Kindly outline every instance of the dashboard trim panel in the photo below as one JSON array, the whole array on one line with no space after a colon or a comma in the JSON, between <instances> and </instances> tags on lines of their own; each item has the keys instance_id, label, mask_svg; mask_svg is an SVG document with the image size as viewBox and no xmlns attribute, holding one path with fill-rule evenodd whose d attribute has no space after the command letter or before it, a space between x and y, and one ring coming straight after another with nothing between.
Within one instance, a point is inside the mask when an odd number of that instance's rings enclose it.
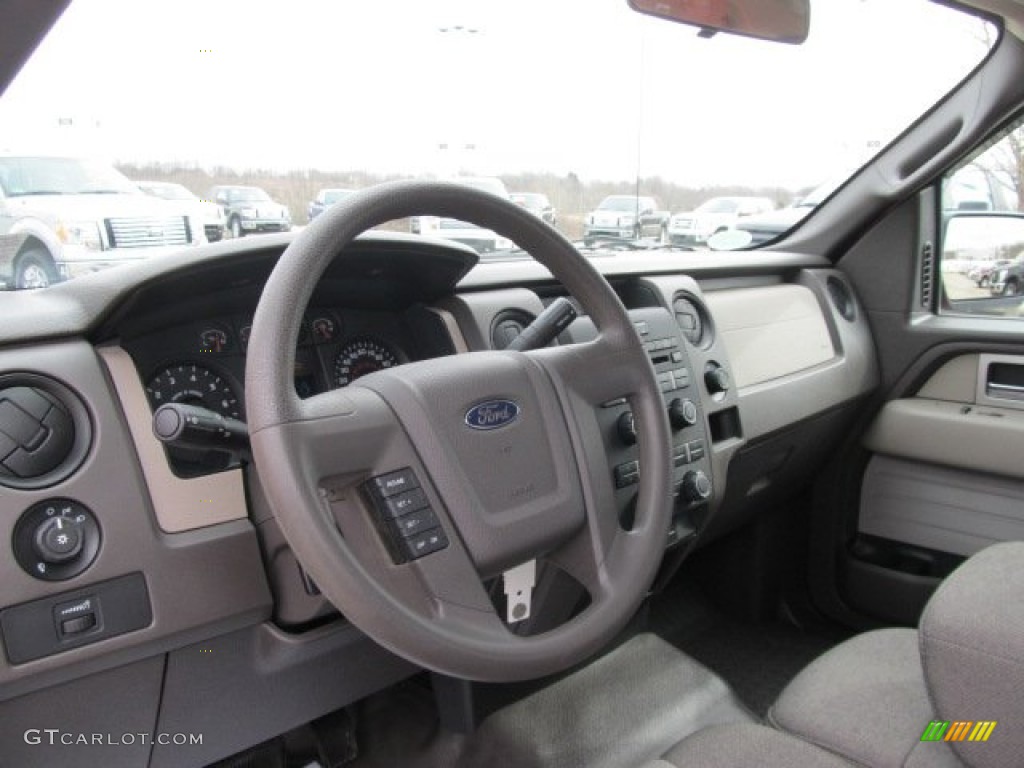
<instances>
[{"instance_id":1,"label":"dashboard trim panel","mask_svg":"<svg viewBox=\"0 0 1024 768\"><path fill-rule=\"evenodd\" d=\"M152 412L136 368L129 354L121 347L107 346L96 350L109 371L121 404L152 500L155 515L161 530L167 533L177 533L246 518L247 511L241 470L234 469L212 475L190 478L180 478L171 471L163 446L152 433Z\"/></svg>"}]
</instances>

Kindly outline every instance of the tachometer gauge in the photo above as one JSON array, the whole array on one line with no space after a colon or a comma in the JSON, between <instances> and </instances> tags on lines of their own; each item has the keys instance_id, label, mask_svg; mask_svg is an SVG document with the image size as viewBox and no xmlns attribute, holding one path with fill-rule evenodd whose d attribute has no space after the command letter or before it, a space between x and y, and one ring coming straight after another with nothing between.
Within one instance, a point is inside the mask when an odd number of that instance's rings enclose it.
<instances>
[{"instance_id":1,"label":"tachometer gauge","mask_svg":"<svg viewBox=\"0 0 1024 768\"><path fill-rule=\"evenodd\" d=\"M149 380L146 387L147 394L154 409L167 403L181 403L201 406L225 416L241 419L241 404L229 382L205 366L189 363L183 363L170 366L160 371Z\"/></svg>"},{"instance_id":2,"label":"tachometer gauge","mask_svg":"<svg viewBox=\"0 0 1024 768\"><path fill-rule=\"evenodd\" d=\"M334 381L336 386L343 388L364 375L395 366L399 364L398 358L390 348L381 342L368 338L358 338L348 341L339 351L334 364Z\"/></svg>"}]
</instances>

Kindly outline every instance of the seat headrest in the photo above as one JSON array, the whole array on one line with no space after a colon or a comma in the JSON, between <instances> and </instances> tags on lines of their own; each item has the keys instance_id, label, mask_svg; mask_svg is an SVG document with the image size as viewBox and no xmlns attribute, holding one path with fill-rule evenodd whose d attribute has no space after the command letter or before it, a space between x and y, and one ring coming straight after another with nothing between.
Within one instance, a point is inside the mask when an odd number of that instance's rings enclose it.
<instances>
[{"instance_id":1,"label":"seat headrest","mask_svg":"<svg viewBox=\"0 0 1024 768\"><path fill-rule=\"evenodd\" d=\"M990 547L973 556L946 579L927 604L920 622L919 640L926 681L939 720L955 723L973 723L958 727L953 736L963 734L964 740L949 740L961 759L975 768L1020 765L1024 751L1024 542L1007 542ZM986 741L979 740L989 729L978 724L996 722Z\"/></svg>"}]
</instances>

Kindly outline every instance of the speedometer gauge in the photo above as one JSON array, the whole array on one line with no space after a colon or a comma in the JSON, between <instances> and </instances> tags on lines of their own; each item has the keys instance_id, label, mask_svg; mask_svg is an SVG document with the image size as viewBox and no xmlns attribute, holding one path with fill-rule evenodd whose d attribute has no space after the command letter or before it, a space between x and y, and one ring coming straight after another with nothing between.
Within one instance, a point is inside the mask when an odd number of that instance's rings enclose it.
<instances>
[{"instance_id":1,"label":"speedometer gauge","mask_svg":"<svg viewBox=\"0 0 1024 768\"><path fill-rule=\"evenodd\" d=\"M147 382L146 391L154 410L167 403L178 403L202 406L217 413L237 419L241 419L241 404L229 382L205 366L189 363L183 363L170 366L160 371Z\"/></svg>"},{"instance_id":2,"label":"speedometer gauge","mask_svg":"<svg viewBox=\"0 0 1024 768\"><path fill-rule=\"evenodd\" d=\"M336 386L343 388L364 375L395 366L399 364L397 356L387 345L370 338L357 338L349 341L339 351L334 364L334 381Z\"/></svg>"}]
</instances>

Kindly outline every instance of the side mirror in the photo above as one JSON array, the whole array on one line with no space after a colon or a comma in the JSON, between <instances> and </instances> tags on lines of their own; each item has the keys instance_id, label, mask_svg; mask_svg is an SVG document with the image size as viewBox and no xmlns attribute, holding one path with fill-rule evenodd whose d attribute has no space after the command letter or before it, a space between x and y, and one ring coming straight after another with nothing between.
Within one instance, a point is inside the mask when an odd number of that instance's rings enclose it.
<instances>
[{"instance_id":1,"label":"side mirror","mask_svg":"<svg viewBox=\"0 0 1024 768\"><path fill-rule=\"evenodd\" d=\"M1024 255L1024 213L1008 212L957 213L947 211L942 240L941 270L944 300L955 303L958 310L975 311L967 308L969 300L1005 298L1016 308L1020 303L1020 293L1024 283L1020 278L1020 268L1011 266Z\"/></svg>"},{"instance_id":2,"label":"side mirror","mask_svg":"<svg viewBox=\"0 0 1024 768\"><path fill-rule=\"evenodd\" d=\"M1024 251L1024 214L1010 212L958 213L949 214L945 223L942 248L944 263L948 269L950 261L989 262L999 259L1017 259Z\"/></svg>"}]
</instances>

